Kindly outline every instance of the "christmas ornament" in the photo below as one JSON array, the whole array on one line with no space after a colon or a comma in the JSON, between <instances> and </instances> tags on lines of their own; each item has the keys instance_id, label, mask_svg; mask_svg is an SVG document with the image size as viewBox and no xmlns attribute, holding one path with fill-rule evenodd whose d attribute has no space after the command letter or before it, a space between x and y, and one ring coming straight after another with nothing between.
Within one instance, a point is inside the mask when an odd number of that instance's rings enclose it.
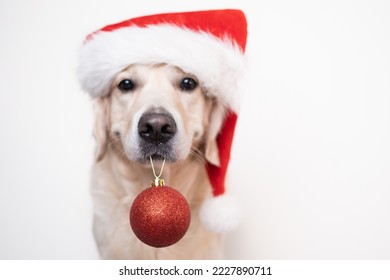
<instances>
[{"instance_id":1,"label":"christmas ornament","mask_svg":"<svg viewBox=\"0 0 390 280\"><path fill-rule=\"evenodd\" d=\"M155 178L151 183L151 187L145 190L138 195L131 206L129 218L131 227L136 236L147 245L159 248L172 245L179 241L185 234L189 226L191 217L189 205L183 195L172 187L165 186L164 180L160 179L165 162L164 160L159 176L157 176L154 169L152 158L150 158L153 172Z\"/></svg>"}]
</instances>

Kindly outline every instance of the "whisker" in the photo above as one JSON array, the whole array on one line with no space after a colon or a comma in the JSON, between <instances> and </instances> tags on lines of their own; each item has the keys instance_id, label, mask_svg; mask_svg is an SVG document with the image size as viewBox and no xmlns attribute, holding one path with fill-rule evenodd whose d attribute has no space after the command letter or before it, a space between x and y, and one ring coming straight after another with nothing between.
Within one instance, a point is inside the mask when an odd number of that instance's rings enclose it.
<instances>
[{"instance_id":1,"label":"whisker","mask_svg":"<svg viewBox=\"0 0 390 280\"><path fill-rule=\"evenodd\" d=\"M192 148L191 146L190 154L194 159L200 161L198 162L204 163L205 161L202 151L201 151L197 148L193 146Z\"/></svg>"},{"instance_id":2,"label":"whisker","mask_svg":"<svg viewBox=\"0 0 390 280\"><path fill-rule=\"evenodd\" d=\"M116 137L109 137L107 148L109 148L113 150L115 150L116 155L125 160L129 162L131 162L130 161L127 156L125 150L123 146L120 138Z\"/></svg>"}]
</instances>

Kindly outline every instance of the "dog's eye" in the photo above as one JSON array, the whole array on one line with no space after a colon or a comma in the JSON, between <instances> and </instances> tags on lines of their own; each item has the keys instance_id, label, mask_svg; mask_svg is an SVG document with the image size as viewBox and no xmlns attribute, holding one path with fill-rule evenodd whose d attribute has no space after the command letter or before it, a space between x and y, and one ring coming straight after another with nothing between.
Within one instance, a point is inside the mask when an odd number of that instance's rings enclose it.
<instances>
[{"instance_id":1,"label":"dog's eye","mask_svg":"<svg viewBox=\"0 0 390 280\"><path fill-rule=\"evenodd\" d=\"M127 92L133 90L134 88L135 87L133 82L129 79L125 79L121 81L118 85L119 90L123 92Z\"/></svg>"},{"instance_id":2,"label":"dog's eye","mask_svg":"<svg viewBox=\"0 0 390 280\"><path fill-rule=\"evenodd\" d=\"M192 78L186 77L180 83L180 88L184 91L193 91L197 86L197 82Z\"/></svg>"}]
</instances>

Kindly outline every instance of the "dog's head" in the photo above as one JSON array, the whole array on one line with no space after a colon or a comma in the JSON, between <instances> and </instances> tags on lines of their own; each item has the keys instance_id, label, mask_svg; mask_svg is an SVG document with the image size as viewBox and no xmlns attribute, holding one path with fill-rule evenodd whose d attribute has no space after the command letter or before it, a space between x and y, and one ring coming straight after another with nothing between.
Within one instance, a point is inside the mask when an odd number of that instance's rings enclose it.
<instances>
[{"instance_id":1,"label":"dog's head","mask_svg":"<svg viewBox=\"0 0 390 280\"><path fill-rule=\"evenodd\" d=\"M113 149L116 154L125 160L141 163L147 163L150 156L154 159L165 159L171 162L182 161L191 156L202 158L217 165L219 160L216 138L222 124L224 115L224 107L202 88L201 83L196 76L184 72L180 68L164 64L150 65L134 64L117 74L113 81L109 96L97 98L96 107L95 137L98 144L97 159L99 160L103 158L108 148Z\"/></svg>"}]
</instances>

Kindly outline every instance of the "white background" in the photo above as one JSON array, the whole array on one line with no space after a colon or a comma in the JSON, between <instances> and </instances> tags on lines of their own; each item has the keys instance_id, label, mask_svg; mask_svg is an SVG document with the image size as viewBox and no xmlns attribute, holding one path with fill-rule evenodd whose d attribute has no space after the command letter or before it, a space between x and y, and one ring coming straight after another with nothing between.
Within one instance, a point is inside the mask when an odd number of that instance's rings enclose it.
<instances>
[{"instance_id":1,"label":"white background","mask_svg":"<svg viewBox=\"0 0 390 280\"><path fill-rule=\"evenodd\" d=\"M247 51L249 66L248 90L243 97L228 180L229 189L241 200L245 214L240 229L229 235L228 257L232 259L390 259L390 2L385 0L345 1L250 1L206 1L48 1L0 1L0 259L98 259L91 230L91 201L89 195L89 170L93 159L92 116L91 103L87 95L80 90L76 76L77 52L85 35L105 25L138 16L155 13L223 8L240 8L247 14L249 27Z\"/></svg>"}]
</instances>

